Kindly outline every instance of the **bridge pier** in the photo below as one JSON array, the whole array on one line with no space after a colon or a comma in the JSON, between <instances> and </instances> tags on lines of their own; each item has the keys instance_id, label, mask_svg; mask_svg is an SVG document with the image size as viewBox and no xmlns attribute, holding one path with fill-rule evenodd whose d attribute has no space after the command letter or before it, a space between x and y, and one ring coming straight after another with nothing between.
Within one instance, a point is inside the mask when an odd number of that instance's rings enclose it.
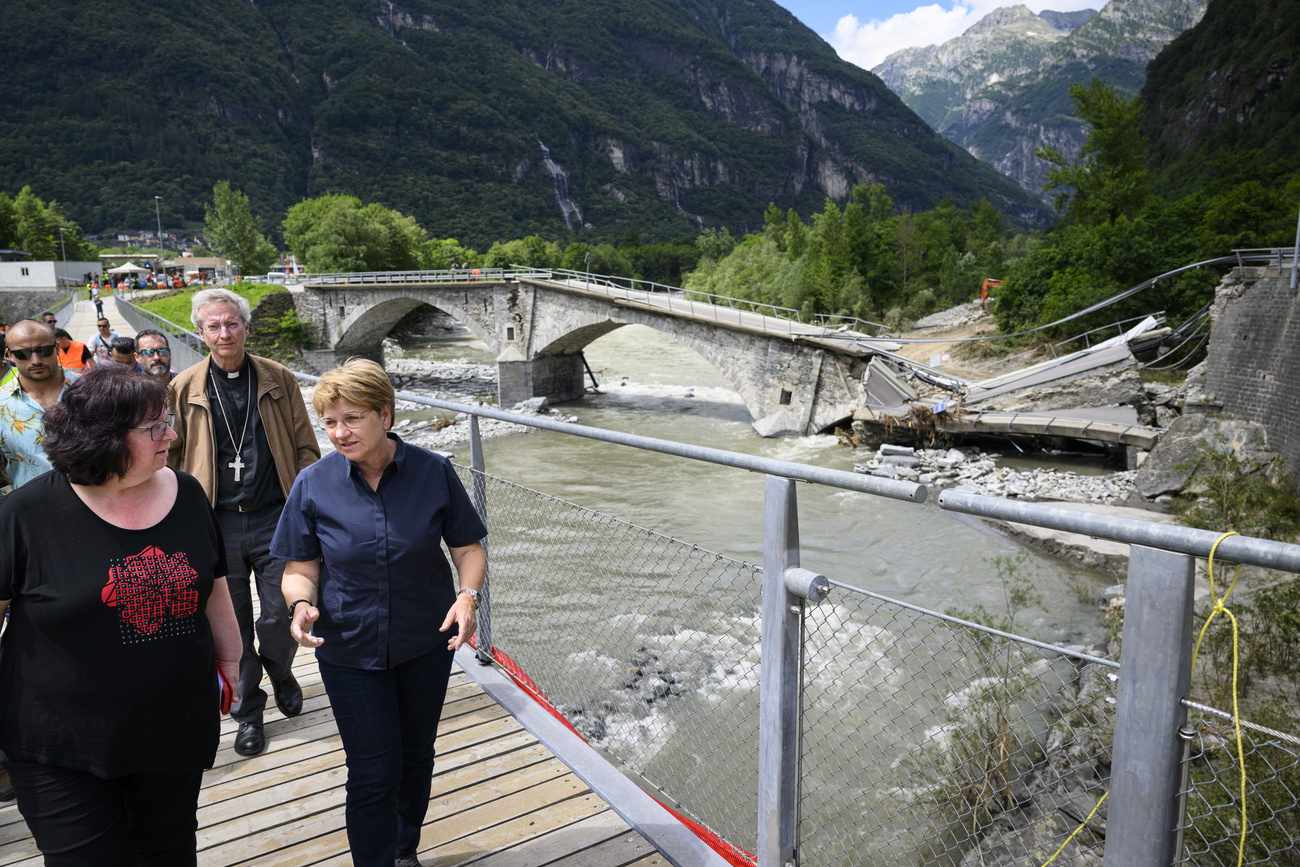
<instances>
[{"instance_id":1,"label":"bridge pier","mask_svg":"<svg viewBox=\"0 0 1300 867\"><path fill-rule=\"evenodd\" d=\"M372 347L340 350L334 349L304 349L301 354L304 362L315 370L316 374L321 374L328 370L341 364L351 358L365 358L384 366L384 354L382 345L376 345Z\"/></svg>"},{"instance_id":2,"label":"bridge pier","mask_svg":"<svg viewBox=\"0 0 1300 867\"><path fill-rule=\"evenodd\" d=\"M552 402L575 400L582 397L585 392L585 377L582 354L577 353L560 355L540 355L531 360L498 359L498 397L500 406L507 410L522 401L537 397L545 397Z\"/></svg>"}]
</instances>

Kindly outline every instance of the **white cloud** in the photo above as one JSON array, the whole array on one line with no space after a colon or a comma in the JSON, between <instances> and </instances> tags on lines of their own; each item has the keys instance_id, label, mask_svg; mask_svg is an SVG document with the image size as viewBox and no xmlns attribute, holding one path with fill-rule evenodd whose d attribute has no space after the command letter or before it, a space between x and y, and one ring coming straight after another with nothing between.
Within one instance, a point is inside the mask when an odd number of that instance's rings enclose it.
<instances>
[{"instance_id":1,"label":"white cloud","mask_svg":"<svg viewBox=\"0 0 1300 867\"><path fill-rule=\"evenodd\" d=\"M883 20L876 19L863 23L853 14L845 15L839 20L833 33L825 37L843 59L867 69L879 65L888 55L905 48L941 44L960 35L982 18L999 7L1012 5L1016 0L971 0L971 2L953 2L947 6L936 3L893 15ZM1028 4L1036 13L1046 8L1064 11L1086 8L1100 9L1104 2L1089 3L1085 0L1050 0L1040 3Z\"/></svg>"}]
</instances>

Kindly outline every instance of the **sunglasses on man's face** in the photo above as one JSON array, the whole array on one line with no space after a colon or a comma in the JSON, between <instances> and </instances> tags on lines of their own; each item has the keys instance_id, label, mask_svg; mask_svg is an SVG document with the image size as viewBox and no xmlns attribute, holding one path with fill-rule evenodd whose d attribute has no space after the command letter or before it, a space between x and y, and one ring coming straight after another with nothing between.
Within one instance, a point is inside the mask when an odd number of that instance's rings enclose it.
<instances>
[{"instance_id":1,"label":"sunglasses on man's face","mask_svg":"<svg viewBox=\"0 0 1300 867\"><path fill-rule=\"evenodd\" d=\"M170 356L170 350L167 348L158 348L156 349L141 349L137 351L139 355L146 358L150 358L156 356L166 357Z\"/></svg>"},{"instance_id":2,"label":"sunglasses on man's face","mask_svg":"<svg viewBox=\"0 0 1300 867\"><path fill-rule=\"evenodd\" d=\"M25 361L31 357L32 353L36 353L40 357L47 358L53 355L57 348L55 344L49 344L28 349L9 348L9 351L16 359Z\"/></svg>"}]
</instances>

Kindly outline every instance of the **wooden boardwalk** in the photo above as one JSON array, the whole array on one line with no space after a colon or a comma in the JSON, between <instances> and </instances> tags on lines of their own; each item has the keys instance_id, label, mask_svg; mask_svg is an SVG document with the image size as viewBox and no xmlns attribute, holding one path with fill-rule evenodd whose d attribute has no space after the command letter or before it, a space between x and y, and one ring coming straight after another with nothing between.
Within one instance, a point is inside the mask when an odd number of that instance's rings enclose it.
<instances>
[{"instance_id":1,"label":"wooden boardwalk","mask_svg":"<svg viewBox=\"0 0 1300 867\"><path fill-rule=\"evenodd\" d=\"M420 860L427 867L478 865L482 867L608 867L669 865L666 859L458 668L454 670L440 728L430 807L421 839ZM270 704L266 717L267 752L247 760L232 751L236 724L223 718L221 746L213 769L206 774L199 802L198 863L204 867L232 865L350 866L344 823L344 785L346 774L342 749L313 655L302 649L294 666L305 695L303 714L287 720ZM12 801L0 810L0 865L39 865L43 861Z\"/></svg>"}]
</instances>

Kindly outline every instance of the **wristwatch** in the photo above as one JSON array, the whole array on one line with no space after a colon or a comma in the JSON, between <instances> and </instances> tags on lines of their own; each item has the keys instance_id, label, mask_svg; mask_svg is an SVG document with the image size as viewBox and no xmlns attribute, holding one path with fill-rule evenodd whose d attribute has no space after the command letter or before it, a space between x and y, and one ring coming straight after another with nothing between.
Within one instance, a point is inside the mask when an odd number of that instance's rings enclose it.
<instances>
[{"instance_id":1,"label":"wristwatch","mask_svg":"<svg viewBox=\"0 0 1300 867\"><path fill-rule=\"evenodd\" d=\"M482 605L482 599L480 591L466 588L458 590L458 595L469 595L475 605L476 610Z\"/></svg>"}]
</instances>

